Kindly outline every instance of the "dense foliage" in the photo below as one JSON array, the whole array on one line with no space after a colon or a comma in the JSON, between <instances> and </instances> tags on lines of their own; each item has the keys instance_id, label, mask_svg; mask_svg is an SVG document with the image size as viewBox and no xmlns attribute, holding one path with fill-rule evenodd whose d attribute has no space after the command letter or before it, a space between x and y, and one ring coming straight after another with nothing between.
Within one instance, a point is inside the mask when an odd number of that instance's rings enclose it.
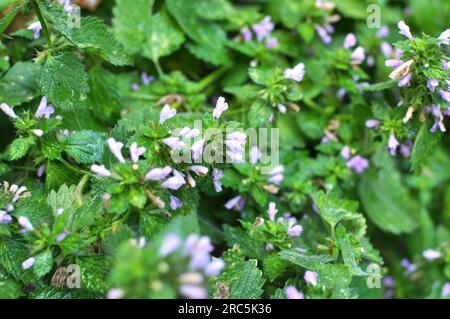
<instances>
[{"instance_id":1,"label":"dense foliage","mask_svg":"<svg viewBox=\"0 0 450 319\"><path fill-rule=\"evenodd\" d=\"M442 0L337 0L124 0L92 1L81 9L65 0L0 0L0 104L1 149L0 158L0 298L445 298L450 296L450 146L445 132L450 111L449 42L450 1ZM257 142L250 137L248 128L260 129Z\"/></svg>"}]
</instances>

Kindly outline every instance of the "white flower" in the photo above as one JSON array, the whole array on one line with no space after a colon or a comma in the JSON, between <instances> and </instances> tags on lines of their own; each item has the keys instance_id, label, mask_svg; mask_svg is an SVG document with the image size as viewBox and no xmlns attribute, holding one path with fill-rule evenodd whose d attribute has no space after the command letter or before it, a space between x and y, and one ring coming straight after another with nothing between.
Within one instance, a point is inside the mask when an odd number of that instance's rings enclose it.
<instances>
[{"instance_id":1,"label":"white flower","mask_svg":"<svg viewBox=\"0 0 450 319\"><path fill-rule=\"evenodd\" d=\"M111 172L110 171L106 169L104 165L97 165L95 164L91 166L91 171L97 175L97 176L102 177L107 177L111 176Z\"/></svg>"},{"instance_id":2,"label":"white flower","mask_svg":"<svg viewBox=\"0 0 450 319\"><path fill-rule=\"evenodd\" d=\"M114 288L109 291L107 295L107 299L119 299L123 298L124 294L125 294L123 290L119 288Z\"/></svg>"},{"instance_id":3,"label":"white flower","mask_svg":"<svg viewBox=\"0 0 450 319\"><path fill-rule=\"evenodd\" d=\"M224 172L222 170L215 168L213 170L213 182L216 192L221 192L222 190L222 185L220 181L224 176Z\"/></svg>"},{"instance_id":4,"label":"white flower","mask_svg":"<svg viewBox=\"0 0 450 319\"><path fill-rule=\"evenodd\" d=\"M309 271L309 270L305 272L304 279L307 283L309 283L314 286L318 285L317 284L318 277L318 273L317 272Z\"/></svg>"},{"instance_id":5,"label":"white flower","mask_svg":"<svg viewBox=\"0 0 450 319\"><path fill-rule=\"evenodd\" d=\"M344 40L343 48L346 49L353 48L351 47L355 46L357 42L357 38L356 37L353 33L348 33Z\"/></svg>"},{"instance_id":6,"label":"white flower","mask_svg":"<svg viewBox=\"0 0 450 319\"><path fill-rule=\"evenodd\" d=\"M400 21L398 24L398 29L399 27L400 31L399 33L407 37L408 39L413 40L412 34L411 34L409 26L406 25L404 21Z\"/></svg>"},{"instance_id":7,"label":"white flower","mask_svg":"<svg viewBox=\"0 0 450 319\"><path fill-rule=\"evenodd\" d=\"M35 261L35 257L31 257L27 259L22 263L22 268L26 270L31 268L34 265Z\"/></svg>"},{"instance_id":8,"label":"white flower","mask_svg":"<svg viewBox=\"0 0 450 319\"><path fill-rule=\"evenodd\" d=\"M220 118L224 111L225 112L228 108L228 102L227 104L224 97L219 97L216 104L215 108L213 111L213 116L216 118Z\"/></svg>"},{"instance_id":9,"label":"white flower","mask_svg":"<svg viewBox=\"0 0 450 319\"><path fill-rule=\"evenodd\" d=\"M148 180L153 181L157 181L165 179L172 171L172 168L168 166L167 166L163 168L155 168L151 170L146 174L145 178Z\"/></svg>"},{"instance_id":10,"label":"white flower","mask_svg":"<svg viewBox=\"0 0 450 319\"><path fill-rule=\"evenodd\" d=\"M181 150L184 148L185 144L183 141L179 141L181 140L177 137L171 137L163 139L163 143L170 147L171 149L176 150Z\"/></svg>"},{"instance_id":11,"label":"white flower","mask_svg":"<svg viewBox=\"0 0 450 319\"><path fill-rule=\"evenodd\" d=\"M449 45L450 41L450 29L448 29L443 32L442 32L438 38L440 40L439 44Z\"/></svg>"},{"instance_id":12,"label":"white flower","mask_svg":"<svg viewBox=\"0 0 450 319\"><path fill-rule=\"evenodd\" d=\"M190 170L197 174L199 176L203 176L207 175L208 171L208 168L204 166L196 165L192 166L190 166L189 169Z\"/></svg>"},{"instance_id":13,"label":"white flower","mask_svg":"<svg viewBox=\"0 0 450 319\"><path fill-rule=\"evenodd\" d=\"M267 214L268 212L269 218L272 221L276 220L275 219L275 217L278 211L277 207L276 209L276 204L274 202L270 202L269 204Z\"/></svg>"},{"instance_id":14,"label":"white flower","mask_svg":"<svg viewBox=\"0 0 450 319\"><path fill-rule=\"evenodd\" d=\"M54 110L53 106L49 105L48 106L47 98L44 96L41 100L37 110L35 114L36 117L39 118L43 117L47 119L49 119L54 112Z\"/></svg>"},{"instance_id":15,"label":"white flower","mask_svg":"<svg viewBox=\"0 0 450 319\"><path fill-rule=\"evenodd\" d=\"M196 160L202 155L204 147L205 140L201 140L194 142L194 143L191 148L192 156L193 160Z\"/></svg>"},{"instance_id":16,"label":"white flower","mask_svg":"<svg viewBox=\"0 0 450 319\"><path fill-rule=\"evenodd\" d=\"M123 147L123 143L119 142L118 142L113 138L109 138L107 141L108 146L111 152L117 159L121 163L125 163L125 160L121 152L121 150Z\"/></svg>"},{"instance_id":17,"label":"white flower","mask_svg":"<svg viewBox=\"0 0 450 319\"><path fill-rule=\"evenodd\" d=\"M33 129L32 132L38 137L42 137L44 134L43 130L39 129Z\"/></svg>"},{"instance_id":18,"label":"white flower","mask_svg":"<svg viewBox=\"0 0 450 319\"><path fill-rule=\"evenodd\" d=\"M173 174L174 176L168 179L163 183L161 185L162 188L166 188L174 190L177 190L186 183L186 182L183 175L177 171L175 170L173 170Z\"/></svg>"},{"instance_id":19,"label":"white flower","mask_svg":"<svg viewBox=\"0 0 450 319\"><path fill-rule=\"evenodd\" d=\"M181 239L178 235L174 234L168 234L163 240L163 241L159 250L159 255L163 257L167 256L173 252L179 247L181 243Z\"/></svg>"},{"instance_id":20,"label":"white flower","mask_svg":"<svg viewBox=\"0 0 450 319\"><path fill-rule=\"evenodd\" d=\"M26 231L30 231L34 230L34 228L30 221L27 217L21 216L18 218L18 222L21 227Z\"/></svg>"},{"instance_id":21,"label":"white flower","mask_svg":"<svg viewBox=\"0 0 450 319\"><path fill-rule=\"evenodd\" d=\"M408 74L410 67L414 62L414 60L412 59L403 63L399 66L392 72L390 73L389 78L393 79L391 80L396 80Z\"/></svg>"},{"instance_id":22,"label":"white flower","mask_svg":"<svg viewBox=\"0 0 450 319\"><path fill-rule=\"evenodd\" d=\"M422 255L425 259L429 261L433 261L434 260L442 257L442 253L439 252L435 250L431 249L426 249L428 250L423 251Z\"/></svg>"},{"instance_id":23,"label":"white flower","mask_svg":"<svg viewBox=\"0 0 450 319\"><path fill-rule=\"evenodd\" d=\"M34 32L34 37L35 39L39 38L40 34L41 29L42 31L42 26L40 22L38 21L31 24L26 28Z\"/></svg>"},{"instance_id":24,"label":"white flower","mask_svg":"<svg viewBox=\"0 0 450 319\"><path fill-rule=\"evenodd\" d=\"M145 153L146 149L145 147L138 147L137 143L135 142L131 145L130 150L130 156L133 162L133 163L137 163L139 161L139 157Z\"/></svg>"},{"instance_id":25,"label":"white flower","mask_svg":"<svg viewBox=\"0 0 450 319\"><path fill-rule=\"evenodd\" d=\"M301 82L303 79L306 71L305 70L305 65L302 63L298 63L293 69L289 68L284 71L284 78L287 79L293 80L299 82Z\"/></svg>"},{"instance_id":26,"label":"white flower","mask_svg":"<svg viewBox=\"0 0 450 319\"><path fill-rule=\"evenodd\" d=\"M2 103L0 106L1 110L8 116L14 119L18 118L14 111L12 107L8 106L6 103Z\"/></svg>"},{"instance_id":27,"label":"white flower","mask_svg":"<svg viewBox=\"0 0 450 319\"><path fill-rule=\"evenodd\" d=\"M162 124L169 119L173 117L177 114L177 110L170 107L170 105L166 104L162 109L160 113L160 119L159 123Z\"/></svg>"}]
</instances>

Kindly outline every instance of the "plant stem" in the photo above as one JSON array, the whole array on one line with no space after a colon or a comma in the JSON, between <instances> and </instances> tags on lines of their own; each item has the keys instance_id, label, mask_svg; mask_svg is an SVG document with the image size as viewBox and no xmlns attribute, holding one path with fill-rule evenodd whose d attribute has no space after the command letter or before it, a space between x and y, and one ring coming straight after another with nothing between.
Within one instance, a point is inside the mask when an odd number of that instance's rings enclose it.
<instances>
[{"instance_id":1,"label":"plant stem","mask_svg":"<svg viewBox=\"0 0 450 319\"><path fill-rule=\"evenodd\" d=\"M160 76L164 75L164 73L158 59L156 59L152 61L154 62L154 63L159 76L162 77Z\"/></svg>"},{"instance_id":2,"label":"plant stem","mask_svg":"<svg viewBox=\"0 0 450 319\"><path fill-rule=\"evenodd\" d=\"M44 35L46 41L49 48L53 49L53 45L52 41L50 37L50 34L45 21L40 10L37 0L33 0L33 4L34 8L42 27L42 31Z\"/></svg>"},{"instance_id":3,"label":"plant stem","mask_svg":"<svg viewBox=\"0 0 450 319\"><path fill-rule=\"evenodd\" d=\"M202 79L198 84L198 85L201 91L202 90L209 86L210 84L216 80L224 73L228 70L228 67L222 66L224 67L222 67L211 73Z\"/></svg>"},{"instance_id":4,"label":"plant stem","mask_svg":"<svg viewBox=\"0 0 450 319\"><path fill-rule=\"evenodd\" d=\"M76 199L78 207L80 207L83 203L82 195L83 191L84 188L88 181L89 181L90 175L87 174L83 176L76 188Z\"/></svg>"}]
</instances>

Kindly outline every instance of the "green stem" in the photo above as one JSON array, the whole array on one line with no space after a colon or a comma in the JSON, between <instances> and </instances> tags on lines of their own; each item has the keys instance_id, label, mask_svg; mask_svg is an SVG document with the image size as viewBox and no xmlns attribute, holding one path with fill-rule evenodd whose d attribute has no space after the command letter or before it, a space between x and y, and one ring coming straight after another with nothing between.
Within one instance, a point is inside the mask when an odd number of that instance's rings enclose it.
<instances>
[{"instance_id":1,"label":"green stem","mask_svg":"<svg viewBox=\"0 0 450 319\"><path fill-rule=\"evenodd\" d=\"M159 76L162 77L160 76L164 75L164 73L158 59L156 59L152 61L154 62L154 63Z\"/></svg>"},{"instance_id":2,"label":"green stem","mask_svg":"<svg viewBox=\"0 0 450 319\"><path fill-rule=\"evenodd\" d=\"M89 181L90 175L86 174L81 179L76 188L76 199L78 207L80 207L83 203L82 195L83 191L84 188L88 181Z\"/></svg>"},{"instance_id":3,"label":"green stem","mask_svg":"<svg viewBox=\"0 0 450 319\"><path fill-rule=\"evenodd\" d=\"M153 101L160 99L157 96L146 94L139 93L133 92L130 93L125 96L132 98L140 99L144 100Z\"/></svg>"},{"instance_id":4,"label":"green stem","mask_svg":"<svg viewBox=\"0 0 450 319\"><path fill-rule=\"evenodd\" d=\"M202 79L198 84L198 85L201 91L202 90L209 86L211 83L215 81L228 70L228 67L222 66L224 67L222 67L211 73Z\"/></svg>"},{"instance_id":5,"label":"green stem","mask_svg":"<svg viewBox=\"0 0 450 319\"><path fill-rule=\"evenodd\" d=\"M53 45L52 41L50 37L50 34L45 21L40 10L37 0L34 0L33 3L34 8L42 27L42 31L44 35L46 41L49 48L53 49Z\"/></svg>"}]
</instances>

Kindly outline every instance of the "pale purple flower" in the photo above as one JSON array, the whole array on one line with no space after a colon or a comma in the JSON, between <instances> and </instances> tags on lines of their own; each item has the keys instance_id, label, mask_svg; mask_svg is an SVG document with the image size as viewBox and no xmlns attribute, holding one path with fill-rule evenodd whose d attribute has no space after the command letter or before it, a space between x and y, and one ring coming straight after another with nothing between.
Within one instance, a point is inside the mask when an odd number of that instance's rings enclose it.
<instances>
[{"instance_id":1,"label":"pale purple flower","mask_svg":"<svg viewBox=\"0 0 450 319\"><path fill-rule=\"evenodd\" d=\"M393 277L391 276L388 276L384 277L382 281L385 287L389 288L393 288L395 286L395 282Z\"/></svg>"},{"instance_id":2,"label":"pale purple flower","mask_svg":"<svg viewBox=\"0 0 450 319\"><path fill-rule=\"evenodd\" d=\"M184 148L185 144L184 142L179 139L179 137L171 137L163 139L163 143L170 147L171 149L176 150L181 150Z\"/></svg>"},{"instance_id":3,"label":"pale purple flower","mask_svg":"<svg viewBox=\"0 0 450 319\"><path fill-rule=\"evenodd\" d=\"M138 83L134 83L131 85L131 89L134 91L138 91L140 89L140 85Z\"/></svg>"},{"instance_id":4,"label":"pale purple flower","mask_svg":"<svg viewBox=\"0 0 450 319\"><path fill-rule=\"evenodd\" d=\"M224 261L222 259L218 259L216 258L209 262L204 271L207 276L218 276L224 267L225 265Z\"/></svg>"},{"instance_id":5,"label":"pale purple flower","mask_svg":"<svg viewBox=\"0 0 450 319\"><path fill-rule=\"evenodd\" d=\"M215 109L213 111L213 116L218 119L219 118L220 118L224 111L225 112L228 108L228 104L225 99L224 97L219 97L216 103Z\"/></svg>"},{"instance_id":6,"label":"pale purple flower","mask_svg":"<svg viewBox=\"0 0 450 319\"><path fill-rule=\"evenodd\" d=\"M351 155L351 151L349 146L344 146L341 151L340 154L343 158L347 160L349 159Z\"/></svg>"},{"instance_id":7,"label":"pale purple flower","mask_svg":"<svg viewBox=\"0 0 450 319\"><path fill-rule=\"evenodd\" d=\"M443 99L448 102L450 102L450 92L448 91L446 91L442 89L441 89L438 91L440 95L442 98Z\"/></svg>"},{"instance_id":8,"label":"pale purple flower","mask_svg":"<svg viewBox=\"0 0 450 319\"><path fill-rule=\"evenodd\" d=\"M403 64L404 62L402 60L398 59L389 59L385 61L385 66L387 67L391 67L396 68Z\"/></svg>"},{"instance_id":9,"label":"pale purple flower","mask_svg":"<svg viewBox=\"0 0 450 319\"><path fill-rule=\"evenodd\" d=\"M213 170L213 184L215 188L216 192L221 192L222 190L222 185L220 181L224 176L224 172L222 170L215 168Z\"/></svg>"},{"instance_id":10,"label":"pale purple flower","mask_svg":"<svg viewBox=\"0 0 450 319\"><path fill-rule=\"evenodd\" d=\"M428 249L422 252L422 256L428 261L432 261L434 260L442 257L442 253L437 251L433 249Z\"/></svg>"},{"instance_id":11,"label":"pale purple flower","mask_svg":"<svg viewBox=\"0 0 450 319\"><path fill-rule=\"evenodd\" d=\"M400 145L400 153L401 153L403 157L407 158L410 157L411 153L411 146L407 144L404 144Z\"/></svg>"},{"instance_id":12,"label":"pale purple flower","mask_svg":"<svg viewBox=\"0 0 450 319\"><path fill-rule=\"evenodd\" d=\"M199 165L189 166L189 170L193 171L196 175L200 176L204 176L207 175L208 171L208 168L204 166Z\"/></svg>"},{"instance_id":13,"label":"pale purple flower","mask_svg":"<svg viewBox=\"0 0 450 319\"><path fill-rule=\"evenodd\" d=\"M341 88L337 91L336 95L339 99L343 100L346 94L347 94L347 90L343 88Z\"/></svg>"},{"instance_id":14,"label":"pale purple flower","mask_svg":"<svg viewBox=\"0 0 450 319\"><path fill-rule=\"evenodd\" d=\"M291 285L285 288L285 292L287 299L304 299L304 294L296 289L295 287Z\"/></svg>"},{"instance_id":15,"label":"pale purple flower","mask_svg":"<svg viewBox=\"0 0 450 319\"><path fill-rule=\"evenodd\" d=\"M266 48L270 49L274 48L278 46L278 39L275 37L268 37L266 41Z\"/></svg>"},{"instance_id":16,"label":"pale purple flower","mask_svg":"<svg viewBox=\"0 0 450 319\"><path fill-rule=\"evenodd\" d=\"M380 126L381 122L378 120L374 119L370 119L368 120L367 120L365 124L367 128L378 128Z\"/></svg>"},{"instance_id":17,"label":"pale purple flower","mask_svg":"<svg viewBox=\"0 0 450 319\"><path fill-rule=\"evenodd\" d=\"M139 161L139 157L145 153L146 149L145 147L138 147L137 143L135 141L130 147L130 156L133 162L133 163L137 163Z\"/></svg>"},{"instance_id":18,"label":"pale purple flower","mask_svg":"<svg viewBox=\"0 0 450 319\"><path fill-rule=\"evenodd\" d=\"M303 228L302 226L297 224L298 225L295 225L289 226L288 231L288 235L293 237L297 237L298 236L303 232Z\"/></svg>"},{"instance_id":19,"label":"pale purple flower","mask_svg":"<svg viewBox=\"0 0 450 319\"><path fill-rule=\"evenodd\" d=\"M262 154L258 147L255 145L253 145L250 150L249 158L250 164L251 164L255 165L262 156Z\"/></svg>"},{"instance_id":20,"label":"pale purple flower","mask_svg":"<svg viewBox=\"0 0 450 319\"><path fill-rule=\"evenodd\" d=\"M449 296L450 294L450 282L446 282L443 286L441 292L441 296L444 297L444 298Z\"/></svg>"},{"instance_id":21,"label":"pale purple flower","mask_svg":"<svg viewBox=\"0 0 450 319\"><path fill-rule=\"evenodd\" d=\"M393 48L388 42L383 42L380 47L380 49L382 53L386 58L390 58L394 49Z\"/></svg>"},{"instance_id":22,"label":"pale purple flower","mask_svg":"<svg viewBox=\"0 0 450 319\"><path fill-rule=\"evenodd\" d=\"M64 240L67 236L68 234L69 236L69 232L68 231L64 231L62 232L58 235L56 239L58 243L59 242L60 242Z\"/></svg>"},{"instance_id":23,"label":"pale purple flower","mask_svg":"<svg viewBox=\"0 0 450 319\"><path fill-rule=\"evenodd\" d=\"M64 210L63 208L58 208L56 211L56 216L61 216L63 214Z\"/></svg>"},{"instance_id":24,"label":"pale purple flower","mask_svg":"<svg viewBox=\"0 0 450 319\"><path fill-rule=\"evenodd\" d=\"M18 118L14 111L12 107L8 106L6 103L2 103L0 106L1 110L8 116L14 119Z\"/></svg>"},{"instance_id":25,"label":"pale purple flower","mask_svg":"<svg viewBox=\"0 0 450 319\"><path fill-rule=\"evenodd\" d=\"M177 190L185 184L186 182L183 175L175 170L173 170L173 177L171 177L161 184L162 189L163 188L166 188L174 190Z\"/></svg>"},{"instance_id":26,"label":"pale purple flower","mask_svg":"<svg viewBox=\"0 0 450 319\"><path fill-rule=\"evenodd\" d=\"M410 84L411 79L412 77L412 73L407 73L404 77L400 79L398 86L401 87L409 86Z\"/></svg>"},{"instance_id":27,"label":"pale purple flower","mask_svg":"<svg viewBox=\"0 0 450 319\"><path fill-rule=\"evenodd\" d=\"M401 265L405 268L406 272L410 274L411 273L415 272L417 269L417 265L415 264L410 263L410 261L406 258L405 258L401 260Z\"/></svg>"},{"instance_id":28,"label":"pale purple flower","mask_svg":"<svg viewBox=\"0 0 450 319\"><path fill-rule=\"evenodd\" d=\"M441 63L442 68L447 69L445 70L450 69L450 63L447 61L443 59L442 58Z\"/></svg>"},{"instance_id":29,"label":"pale purple flower","mask_svg":"<svg viewBox=\"0 0 450 319\"><path fill-rule=\"evenodd\" d=\"M180 292L181 294L189 299L206 299L207 297L207 291L204 287L193 285L185 284L180 287Z\"/></svg>"},{"instance_id":30,"label":"pale purple flower","mask_svg":"<svg viewBox=\"0 0 450 319\"><path fill-rule=\"evenodd\" d=\"M330 44L332 40L331 36L329 35L327 29L319 25L316 25L315 28L318 34L322 40L325 44Z\"/></svg>"},{"instance_id":31,"label":"pale purple flower","mask_svg":"<svg viewBox=\"0 0 450 319\"><path fill-rule=\"evenodd\" d=\"M193 160L197 160L202 154L204 149L205 140L199 140L195 142L194 143L191 148L192 156Z\"/></svg>"},{"instance_id":32,"label":"pale purple flower","mask_svg":"<svg viewBox=\"0 0 450 319\"><path fill-rule=\"evenodd\" d=\"M176 210L181 207L182 207L183 204L181 200L178 198L172 195L170 195L170 205L171 209L175 211Z\"/></svg>"},{"instance_id":33,"label":"pale purple flower","mask_svg":"<svg viewBox=\"0 0 450 319\"><path fill-rule=\"evenodd\" d=\"M271 22L271 18L270 16L266 16L258 23L252 24L252 28L256 35L258 42L262 42L264 38L268 37L270 34L274 29L275 25Z\"/></svg>"},{"instance_id":34,"label":"pale purple flower","mask_svg":"<svg viewBox=\"0 0 450 319\"><path fill-rule=\"evenodd\" d=\"M44 165L40 165L37 172L37 176L40 178L44 175L46 168L46 166Z\"/></svg>"},{"instance_id":35,"label":"pale purple flower","mask_svg":"<svg viewBox=\"0 0 450 319\"><path fill-rule=\"evenodd\" d=\"M163 257L165 257L177 250L181 243L181 240L179 236L175 234L169 234L167 235L166 235L162 242L161 246L159 250L159 255Z\"/></svg>"},{"instance_id":36,"label":"pale purple flower","mask_svg":"<svg viewBox=\"0 0 450 319\"><path fill-rule=\"evenodd\" d=\"M286 79L293 80L297 82L301 82L303 79L306 71L305 70L305 65L302 63L298 63L293 69L289 68L288 68L284 70L284 78Z\"/></svg>"},{"instance_id":37,"label":"pale purple flower","mask_svg":"<svg viewBox=\"0 0 450 319\"><path fill-rule=\"evenodd\" d=\"M365 49L361 46L359 46L353 51L351 56L352 64L362 64L365 59Z\"/></svg>"},{"instance_id":38,"label":"pale purple flower","mask_svg":"<svg viewBox=\"0 0 450 319\"><path fill-rule=\"evenodd\" d=\"M91 171L97 175L99 177L109 177L111 176L111 172L107 169L106 169L104 165L97 165L95 164L91 166Z\"/></svg>"},{"instance_id":39,"label":"pale purple flower","mask_svg":"<svg viewBox=\"0 0 450 319\"><path fill-rule=\"evenodd\" d=\"M443 32L442 32L438 38L440 40L439 44L449 45L450 41L450 29L448 29Z\"/></svg>"},{"instance_id":40,"label":"pale purple flower","mask_svg":"<svg viewBox=\"0 0 450 319\"><path fill-rule=\"evenodd\" d=\"M151 75L149 75L145 72L144 71L141 75L141 79L144 84L144 85L148 85L152 82L154 81L155 77Z\"/></svg>"},{"instance_id":41,"label":"pale purple flower","mask_svg":"<svg viewBox=\"0 0 450 319\"><path fill-rule=\"evenodd\" d=\"M245 203L245 201L242 196L239 195L227 201L224 207L228 210L234 209L234 210L238 211L242 210L243 207Z\"/></svg>"},{"instance_id":42,"label":"pale purple flower","mask_svg":"<svg viewBox=\"0 0 450 319\"><path fill-rule=\"evenodd\" d=\"M409 40L413 40L412 34L411 34L409 26L406 25L404 21L400 21L398 24L398 27L400 30L399 34L401 34L408 38Z\"/></svg>"},{"instance_id":43,"label":"pale purple flower","mask_svg":"<svg viewBox=\"0 0 450 319\"><path fill-rule=\"evenodd\" d=\"M358 155L353 157L347 162L347 167L354 170L355 172L359 174L363 173L365 169L367 169L369 165L369 161L366 159Z\"/></svg>"},{"instance_id":44,"label":"pale purple flower","mask_svg":"<svg viewBox=\"0 0 450 319\"><path fill-rule=\"evenodd\" d=\"M123 143L117 141L113 138L109 138L107 141L108 146L111 152L116 158L121 163L125 163L125 160L121 152L121 150L123 147Z\"/></svg>"},{"instance_id":45,"label":"pale purple flower","mask_svg":"<svg viewBox=\"0 0 450 319\"><path fill-rule=\"evenodd\" d=\"M40 22L38 21L36 22L32 23L26 28L29 30L33 31L35 40L36 39L38 39L40 35L40 31L42 30L42 26Z\"/></svg>"},{"instance_id":46,"label":"pale purple flower","mask_svg":"<svg viewBox=\"0 0 450 319\"><path fill-rule=\"evenodd\" d=\"M287 110L287 107L283 104L279 103L278 105L277 103L277 107L280 113L285 114Z\"/></svg>"},{"instance_id":47,"label":"pale purple flower","mask_svg":"<svg viewBox=\"0 0 450 319\"><path fill-rule=\"evenodd\" d=\"M400 144L396 138L394 134L391 133L388 140L388 147L392 156L394 156L396 155L396 151L398 147Z\"/></svg>"},{"instance_id":48,"label":"pale purple flower","mask_svg":"<svg viewBox=\"0 0 450 319\"><path fill-rule=\"evenodd\" d=\"M380 28L379 28L377 32L376 33L376 37L379 38L384 38L389 36L390 30L389 32L389 28L388 26L384 26Z\"/></svg>"},{"instance_id":49,"label":"pale purple flower","mask_svg":"<svg viewBox=\"0 0 450 319\"><path fill-rule=\"evenodd\" d=\"M304 278L305 281L310 284L314 286L318 285L317 284L318 277L318 273L316 272L307 270L305 273Z\"/></svg>"},{"instance_id":50,"label":"pale purple flower","mask_svg":"<svg viewBox=\"0 0 450 319\"><path fill-rule=\"evenodd\" d=\"M284 167L283 165L279 165L275 167L269 172L269 182L270 182L278 186L278 185L282 184L281 183L284 179L284 174L283 176L284 171Z\"/></svg>"},{"instance_id":51,"label":"pale purple flower","mask_svg":"<svg viewBox=\"0 0 450 319\"><path fill-rule=\"evenodd\" d=\"M442 112L439 107L433 104L433 105L430 106L426 108L426 111L430 113L434 116L435 121L433 125L430 129L430 132L435 133L437 129L438 128L439 128L441 132L446 132L446 129L443 123L444 116L442 113Z\"/></svg>"},{"instance_id":52,"label":"pale purple flower","mask_svg":"<svg viewBox=\"0 0 450 319\"><path fill-rule=\"evenodd\" d=\"M179 135L185 137L183 138L191 139L189 138L194 138L200 135L201 134L200 130L196 128L192 129L188 128L190 127L185 127L180 131Z\"/></svg>"},{"instance_id":53,"label":"pale purple flower","mask_svg":"<svg viewBox=\"0 0 450 319\"><path fill-rule=\"evenodd\" d=\"M122 299L124 297L125 293L122 289L118 288L114 288L109 291L107 295L107 299L111 299L113 300L118 299Z\"/></svg>"},{"instance_id":54,"label":"pale purple flower","mask_svg":"<svg viewBox=\"0 0 450 319\"><path fill-rule=\"evenodd\" d=\"M439 81L437 79L433 78L432 79L428 79L427 84L428 89L432 92L434 92L436 87L439 86Z\"/></svg>"},{"instance_id":55,"label":"pale purple flower","mask_svg":"<svg viewBox=\"0 0 450 319\"><path fill-rule=\"evenodd\" d=\"M47 98L44 96L41 100L36 112L35 115L38 118L45 117L43 118L49 119L54 112L54 109L52 105L48 105Z\"/></svg>"},{"instance_id":56,"label":"pale purple flower","mask_svg":"<svg viewBox=\"0 0 450 319\"><path fill-rule=\"evenodd\" d=\"M173 108L170 107L170 105L166 104L162 109L160 113L160 118L159 123L162 125L164 122L173 117L177 114L177 110Z\"/></svg>"},{"instance_id":57,"label":"pale purple flower","mask_svg":"<svg viewBox=\"0 0 450 319\"><path fill-rule=\"evenodd\" d=\"M0 224L9 224L13 219L6 211L0 210Z\"/></svg>"},{"instance_id":58,"label":"pale purple flower","mask_svg":"<svg viewBox=\"0 0 450 319\"><path fill-rule=\"evenodd\" d=\"M145 176L146 180L155 181L159 181L164 179L172 172L172 168L168 166L167 166L163 168L155 168L149 171Z\"/></svg>"},{"instance_id":59,"label":"pale purple flower","mask_svg":"<svg viewBox=\"0 0 450 319\"><path fill-rule=\"evenodd\" d=\"M32 130L33 134L34 134L38 137L42 137L44 134L43 130L39 129L34 129Z\"/></svg>"},{"instance_id":60,"label":"pale purple flower","mask_svg":"<svg viewBox=\"0 0 450 319\"><path fill-rule=\"evenodd\" d=\"M272 202L270 202L268 208L267 212L271 221L274 221L275 219L276 213L277 215L278 209L276 207L276 203Z\"/></svg>"},{"instance_id":61,"label":"pale purple flower","mask_svg":"<svg viewBox=\"0 0 450 319\"><path fill-rule=\"evenodd\" d=\"M241 33L243 37L244 41L251 41L253 36L251 30L247 27L246 27L241 30Z\"/></svg>"},{"instance_id":62,"label":"pale purple flower","mask_svg":"<svg viewBox=\"0 0 450 319\"><path fill-rule=\"evenodd\" d=\"M34 228L30 221L27 217L21 216L18 218L18 222L21 227L22 227L25 232L28 232L34 230Z\"/></svg>"},{"instance_id":63,"label":"pale purple flower","mask_svg":"<svg viewBox=\"0 0 450 319\"><path fill-rule=\"evenodd\" d=\"M31 257L27 259L22 263L22 268L26 270L31 268L31 266L32 268L35 262L35 257Z\"/></svg>"},{"instance_id":64,"label":"pale purple flower","mask_svg":"<svg viewBox=\"0 0 450 319\"><path fill-rule=\"evenodd\" d=\"M357 42L357 38L356 37L353 33L348 33L350 34L347 34L344 40L343 47L345 49L347 49L351 48L355 46Z\"/></svg>"}]
</instances>

